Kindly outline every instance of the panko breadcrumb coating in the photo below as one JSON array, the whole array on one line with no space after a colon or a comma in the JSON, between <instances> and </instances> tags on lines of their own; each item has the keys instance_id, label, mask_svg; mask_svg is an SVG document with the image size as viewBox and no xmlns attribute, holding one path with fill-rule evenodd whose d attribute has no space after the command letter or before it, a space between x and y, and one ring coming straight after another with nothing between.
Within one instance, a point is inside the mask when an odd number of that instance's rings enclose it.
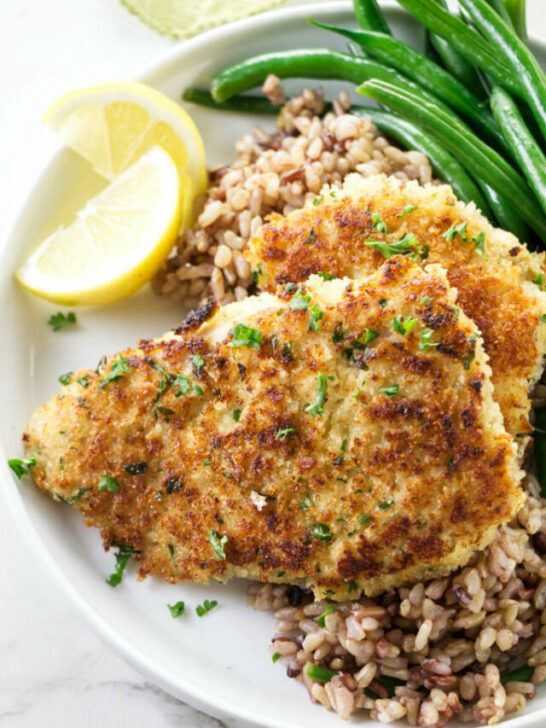
<instances>
[{"instance_id":1,"label":"panko breadcrumb coating","mask_svg":"<svg viewBox=\"0 0 546 728\"><path fill-rule=\"evenodd\" d=\"M327 187L310 204L283 217L273 214L257 236L251 241L247 257L258 274L261 289L272 291L288 282L298 282L317 272L357 278L370 274L397 250L413 256L422 265L439 262L446 270L449 283L458 290L458 304L480 329L493 373L496 400L500 405L508 431L517 436L522 456L527 439L523 436L531 432L529 391L541 376L546 345L546 324L540 319L546 315L546 294L543 290L544 253L532 253L511 234L493 227L475 207L458 202L447 185L420 185L413 181L402 182L393 177L379 175L367 178L354 174L347 177L342 190Z\"/></svg>"},{"instance_id":2,"label":"panko breadcrumb coating","mask_svg":"<svg viewBox=\"0 0 546 728\"><path fill-rule=\"evenodd\" d=\"M26 455L37 459L32 473L37 484L57 499L74 502L88 524L101 528L105 546L130 546L140 566L140 577L151 574L173 582L181 580L203 582L239 577L311 586L316 596L341 600L375 594L406 582L444 574L466 562L472 553L492 542L498 526L513 518L524 500L512 437L505 431L490 380L490 370L475 324L456 306L455 294L438 265L423 269L408 257L394 256L364 280L324 282L317 277L276 297L266 294L215 310L213 305L192 314L177 331L157 340L143 341L93 371L77 371L63 391L35 412L25 433Z\"/></svg>"}]
</instances>

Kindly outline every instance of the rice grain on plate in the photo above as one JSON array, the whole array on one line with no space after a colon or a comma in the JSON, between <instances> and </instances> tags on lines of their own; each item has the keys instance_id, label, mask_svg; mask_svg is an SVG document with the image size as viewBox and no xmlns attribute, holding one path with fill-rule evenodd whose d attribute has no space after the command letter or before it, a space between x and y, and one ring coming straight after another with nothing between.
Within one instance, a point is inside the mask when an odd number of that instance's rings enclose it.
<instances>
[{"instance_id":1,"label":"rice grain on plate","mask_svg":"<svg viewBox=\"0 0 546 728\"><path fill-rule=\"evenodd\" d=\"M363 709L383 724L403 718L411 725L438 728L452 717L481 724L492 724L523 707L536 693L536 686L546 678L546 561L546 502L533 475L525 481L530 496L513 523L501 528L495 541L459 572L448 577L391 590L378 597L336 604L325 600L312 602L310 595L295 587L253 584L249 588L249 603L258 610L274 610L277 624L270 651L282 655L288 676L303 681L312 699L345 718ZM327 684L308 677L305 667L309 662L336 672ZM506 681L509 672L527 663L529 674Z\"/></svg>"},{"instance_id":2,"label":"rice grain on plate","mask_svg":"<svg viewBox=\"0 0 546 728\"><path fill-rule=\"evenodd\" d=\"M196 224L181 237L174 254L152 284L157 292L191 305L212 294L221 304L245 298L253 282L252 271L242 252L267 215L274 211L285 214L317 196L324 184L341 184L346 175L355 171L365 176L381 173L390 174L402 180L414 179L423 184L432 181L431 166L424 155L415 151L404 151L391 145L378 131L369 119L348 113L350 102L347 94L342 92L332 111L324 115L325 103L322 92L305 89L300 96L290 99L280 111L276 132L271 135L256 125L252 134L244 135L236 144L237 158L233 163L210 171L210 182L206 197L200 199L196 217ZM275 79L266 81L265 90L272 94L277 87Z\"/></svg>"}]
</instances>

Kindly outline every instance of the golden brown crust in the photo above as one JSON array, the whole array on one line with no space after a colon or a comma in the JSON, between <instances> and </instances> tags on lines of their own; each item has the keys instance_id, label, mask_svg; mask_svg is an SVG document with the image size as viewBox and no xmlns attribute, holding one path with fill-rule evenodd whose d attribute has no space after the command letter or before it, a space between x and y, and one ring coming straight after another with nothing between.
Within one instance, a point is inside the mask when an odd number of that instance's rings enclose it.
<instances>
[{"instance_id":1,"label":"golden brown crust","mask_svg":"<svg viewBox=\"0 0 546 728\"><path fill-rule=\"evenodd\" d=\"M404 184L382 176L366 179L351 174L343 190L335 198L324 192L321 204L307 206L286 216L272 215L259 236L251 241L249 258L255 269L261 263L260 287L272 291L288 282L300 281L319 271L354 278L368 275L385 261L384 254L366 245L367 240L395 242L410 232L414 234L427 255L416 257L422 264L439 263L446 269L449 281L458 291L458 303L483 333L484 348L490 357L496 398L504 415L507 428L514 436L531 432L529 389L537 380L542 369L546 332L540 318L546 311L546 296L532 282L544 264L543 257L531 253L511 235L493 227L472 207L467 207L456 201L448 187L420 187L416 183ZM467 223L463 234L444 237L451 226ZM476 252L476 237L484 233L485 259ZM388 232L384 233L373 224L372 212L385 224ZM409 205L417 208L408 213Z\"/></svg>"},{"instance_id":2,"label":"golden brown crust","mask_svg":"<svg viewBox=\"0 0 546 728\"><path fill-rule=\"evenodd\" d=\"M115 357L99 372L75 372L72 383L32 416L25 439L27 454L37 458L33 473L37 484L55 497L71 498L82 488L89 488L76 504L88 524L100 527L106 547L121 543L137 550L141 577L151 573L169 581L223 579L233 576L309 584L317 594L342 599L357 596L361 588L370 594L414 578L424 578L454 568L491 539L497 525L512 518L522 501L512 439L503 428L500 413L492 398L487 363L473 324L453 304L453 294L440 270L423 271L408 258L393 257L368 280L324 283L314 278L300 291L324 312L317 332L309 331L310 309L293 310L286 301L265 296L223 308L199 327L124 351L129 371L106 385ZM233 326L238 322L259 330L264 341L256 347L231 348ZM395 316L418 319L407 335L393 330ZM227 537L224 559L217 559L209 534ZM120 484L118 492L98 491L98 483L106 473ZM316 401L320 382L326 382L327 398L310 413L305 406ZM433 331L426 351L419 348L425 328ZM366 330L378 333L364 345ZM88 376L86 389L75 380Z\"/></svg>"}]
</instances>

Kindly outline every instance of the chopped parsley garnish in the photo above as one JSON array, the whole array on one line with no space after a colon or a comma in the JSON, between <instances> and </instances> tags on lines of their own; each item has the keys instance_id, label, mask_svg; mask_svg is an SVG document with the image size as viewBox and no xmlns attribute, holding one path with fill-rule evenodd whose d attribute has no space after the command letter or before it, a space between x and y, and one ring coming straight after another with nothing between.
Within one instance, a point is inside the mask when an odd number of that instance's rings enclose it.
<instances>
[{"instance_id":1,"label":"chopped parsley garnish","mask_svg":"<svg viewBox=\"0 0 546 728\"><path fill-rule=\"evenodd\" d=\"M358 584L354 581L352 580L348 582L348 591L350 592L354 591L358 589Z\"/></svg>"},{"instance_id":2,"label":"chopped parsley garnish","mask_svg":"<svg viewBox=\"0 0 546 728\"><path fill-rule=\"evenodd\" d=\"M296 290L296 286L293 282L289 282L285 284L285 288L284 286L286 292L291 292L295 290Z\"/></svg>"},{"instance_id":3,"label":"chopped parsley garnish","mask_svg":"<svg viewBox=\"0 0 546 728\"><path fill-rule=\"evenodd\" d=\"M384 255L387 259L397 254L401 254L409 252L413 248L417 248L419 251L419 242L413 233L409 233L397 242L390 244L382 241L366 240L365 245L378 251Z\"/></svg>"},{"instance_id":4,"label":"chopped parsley garnish","mask_svg":"<svg viewBox=\"0 0 546 728\"><path fill-rule=\"evenodd\" d=\"M317 304L313 304L309 309L310 316L309 325L309 330L315 332L319 332L319 327L318 322L324 317L324 313Z\"/></svg>"},{"instance_id":5,"label":"chopped parsley garnish","mask_svg":"<svg viewBox=\"0 0 546 728\"><path fill-rule=\"evenodd\" d=\"M388 304L388 300L384 298L379 301L379 305L382 309L383 308Z\"/></svg>"},{"instance_id":6,"label":"chopped parsley garnish","mask_svg":"<svg viewBox=\"0 0 546 728\"><path fill-rule=\"evenodd\" d=\"M71 382L72 373L71 371L66 373L59 376L58 381L64 386L68 386Z\"/></svg>"},{"instance_id":7,"label":"chopped parsley garnish","mask_svg":"<svg viewBox=\"0 0 546 728\"><path fill-rule=\"evenodd\" d=\"M539 317L540 321L544 323L546 322L546 314L541 314Z\"/></svg>"},{"instance_id":8,"label":"chopped parsley garnish","mask_svg":"<svg viewBox=\"0 0 546 728\"><path fill-rule=\"evenodd\" d=\"M447 231L441 235L448 241L452 241L458 234L465 243L466 241L466 237L467 221L457 224L453 223Z\"/></svg>"},{"instance_id":9,"label":"chopped parsley garnish","mask_svg":"<svg viewBox=\"0 0 546 728\"><path fill-rule=\"evenodd\" d=\"M252 278L254 283L258 283L258 280L259 276L263 274L262 267L260 263L257 267L257 269L252 272Z\"/></svg>"},{"instance_id":10,"label":"chopped parsley garnish","mask_svg":"<svg viewBox=\"0 0 546 728\"><path fill-rule=\"evenodd\" d=\"M123 545L118 546L118 552L116 555L115 571L106 579L106 583L115 588L122 580L123 574L131 555L139 552L131 547Z\"/></svg>"},{"instance_id":11,"label":"chopped parsley garnish","mask_svg":"<svg viewBox=\"0 0 546 728\"><path fill-rule=\"evenodd\" d=\"M190 378L186 376L178 374L173 383L174 386L180 388L175 393L175 397L180 397L188 392L190 388Z\"/></svg>"},{"instance_id":12,"label":"chopped parsley garnish","mask_svg":"<svg viewBox=\"0 0 546 728\"><path fill-rule=\"evenodd\" d=\"M155 418L157 418L157 410L161 411L162 407L158 407L158 402L161 396L165 391L168 387L169 381L168 377L162 374L159 387L154 400L152 408L152 413ZM168 413L174 413L171 409Z\"/></svg>"},{"instance_id":13,"label":"chopped parsley garnish","mask_svg":"<svg viewBox=\"0 0 546 728\"><path fill-rule=\"evenodd\" d=\"M313 199L313 203L311 204L316 207L320 205L323 200L323 198L324 197L320 196Z\"/></svg>"},{"instance_id":14,"label":"chopped parsley garnish","mask_svg":"<svg viewBox=\"0 0 546 728\"><path fill-rule=\"evenodd\" d=\"M203 396L204 392L200 385L196 384L194 384L193 387L194 392L199 396Z\"/></svg>"},{"instance_id":15,"label":"chopped parsley garnish","mask_svg":"<svg viewBox=\"0 0 546 728\"><path fill-rule=\"evenodd\" d=\"M328 668L320 666L310 662L307 662L304 668L306 675L313 680L318 682L325 683L329 682L337 673L337 672Z\"/></svg>"},{"instance_id":16,"label":"chopped parsley garnish","mask_svg":"<svg viewBox=\"0 0 546 728\"><path fill-rule=\"evenodd\" d=\"M366 327L365 330L364 345L368 345L370 343L379 336L379 334L376 330Z\"/></svg>"},{"instance_id":17,"label":"chopped parsley garnish","mask_svg":"<svg viewBox=\"0 0 546 728\"><path fill-rule=\"evenodd\" d=\"M66 315L60 311L55 314L51 315L48 321L48 325L50 325L53 331L56 332L61 330L67 326L76 324L76 314L73 312L68 312Z\"/></svg>"},{"instance_id":18,"label":"chopped parsley garnish","mask_svg":"<svg viewBox=\"0 0 546 728\"><path fill-rule=\"evenodd\" d=\"M418 320L417 318L407 317L405 318L399 315L392 320L392 327L395 332L405 335L409 333L414 327L417 324Z\"/></svg>"},{"instance_id":19,"label":"chopped parsley garnish","mask_svg":"<svg viewBox=\"0 0 546 728\"><path fill-rule=\"evenodd\" d=\"M281 358L286 362L291 362L294 360L293 349L293 342L286 342L283 347L281 353Z\"/></svg>"},{"instance_id":20,"label":"chopped parsley garnish","mask_svg":"<svg viewBox=\"0 0 546 728\"><path fill-rule=\"evenodd\" d=\"M308 404L304 407L304 411L312 416L320 416L324 415L324 405L326 400L327 388L327 376L321 373L318 378L318 390L317 395L313 403Z\"/></svg>"},{"instance_id":21,"label":"chopped parsley garnish","mask_svg":"<svg viewBox=\"0 0 546 728\"><path fill-rule=\"evenodd\" d=\"M330 281L336 278L337 277L333 275L326 272L325 272L320 271L316 274L325 281Z\"/></svg>"},{"instance_id":22,"label":"chopped parsley garnish","mask_svg":"<svg viewBox=\"0 0 546 728\"><path fill-rule=\"evenodd\" d=\"M405 684L402 680L393 677L387 676L377 676L377 681L387 689L389 697L393 697L395 693L395 687L400 686ZM377 694L367 688L365 690L366 694L368 694L368 689L370 694L375 698Z\"/></svg>"},{"instance_id":23,"label":"chopped parsley garnish","mask_svg":"<svg viewBox=\"0 0 546 728\"><path fill-rule=\"evenodd\" d=\"M80 384L83 388L87 388L89 384L89 376L87 375L83 375L85 376L76 379L76 382Z\"/></svg>"},{"instance_id":24,"label":"chopped parsley garnish","mask_svg":"<svg viewBox=\"0 0 546 728\"><path fill-rule=\"evenodd\" d=\"M130 367L127 363L126 358L121 355L119 355L112 365L111 369L109 373L102 381L99 388L104 388L109 383L118 380L126 374L130 372Z\"/></svg>"},{"instance_id":25,"label":"chopped parsley garnish","mask_svg":"<svg viewBox=\"0 0 546 728\"><path fill-rule=\"evenodd\" d=\"M381 233L387 233L387 227L385 223L377 212L372 212L372 228L377 231Z\"/></svg>"},{"instance_id":26,"label":"chopped parsley garnish","mask_svg":"<svg viewBox=\"0 0 546 728\"><path fill-rule=\"evenodd\" d=\"M179 477L175 476L166 480L164 484L167 494L172 494L178 490L183 487L183 481Z\"/></svg>"},{"instance_id":27,"label":"chopped parsley garnish","mask_svg":"<svg viewBox=\"0 0 546 728\"><path fill-rule=\"evenodd\" d=\"M157 406L154 412L154 417L157 417L157 412L158 412L164 416L167 422L169 422L169 416L174 414L175 413L172 409L162 406Z\"/></svg>"},{"instance_id":28,"label":"chopped parsley garnish","mask_svg":"<svg viewBox=\"0 0 546 728\"><path fill-rule=\"evenodd\" d=\"M540 273L534 278L533 283L538 286L541 290L544 284L544 273Z\"/></svg>"},{"instance_id":29,"label":"chopped parsley garnish","mask_svg":"<svg viewBox=\"0 0 546 728\"><path fill-rule=\"evenodd\" d=\"M317 619L317 623L318 623L320 627L325 627L325 617L332 613L336 611L336 606L332 604L328 604L322 613Z\"/></svg>"},{"instance_id":30,"label":"chopped parsley garnish","mask_svg":"<svg viewBox=\"0 0 546 728\"><path fill-rule=\"evenodd\" d=\"M311 535L318 540L323 541L327 543L331 542L333 535L328 525L320 522L315 524L314 524L311 530Z\"/></svg>"},{"instance_id":31,"label":"chopped parsley garnish","mask_svg":"<svg viewBox=\"0 0 546 728\"><path fill-rule=\"evenodd\" d=\"M485 233L482 231L475 236L473 236L471 240L474 245L476 253L485 260L487 260L485 253Z\"/></svg>"},{"instance_id":32,"label":"chopped parsley garnish","mask_svg":"<svg viewBox=\"0 0 546 728\"><path fill-rule=\"evenodd\" d=\"M387 510L393 505L394 501L392 500L388 501L385 501L379 504L379 509L383 510Z\"/></svg>"},{"instance_id":33,"label":"chopped parsley garnish","mask_svg":"<svg viewBox=\"0 0 546 728\"><path fill-rule=\"evenodd\" d=\"M126 472L132 475L137 475L145 473L147 470L147 464L144 460L140 462L130 463L124 465L123 468Z\"/></svg>"},{"instance_id":34,"label":"chopped parsley garnish","mask_svg":"<svg viewBox=\"0 0 546 728\"><path fill-rule=\"evenodd\" d=\"M232 413L232 417L235 422L239 422L241 414L241 409L235 409Z\"/></svg>"},{"instance_id":35,"label":"chopped parsley garnish","mask_svg":"<svg viewBox=\"0 0 546 728\"><path fill-rule=\"evenodd\" d=\"M359 525L364 526L365 526L371 522L372 518L372 516L368 514L363 514L365 515L360 516L358 520Z\"/></svg>"},{"instance_id":36,"label":"chopped parsley garnish","mask_svg":"<svg viewBox=\"0 0 546 728\"><path fill-rule=\"evenodd\" d=\"M340 448L342 452L345 452L347 447L348 442L346 438L342 440L341 447L342 448Z\"/></svg>"},{"instance_id":37,"label":"chopped parsley garnish","mask_svg":"<svg viewBox=\"0 0 546 728\"><path fill-rule=\"evenodd\" d=\"M388 386L382 387L378 391L387 395L385 396L392 397L399 393L399 385L397 384L396 384Z\"/></svg>"},{"instance_id":38,"label":"chopped parsley garnish","mask_svg":"<svg viewBox=\"0 0 546 728\"><path fill-rule=\"evenodd\" d=\"M280 653L276 652L272 655L272 662L275 663L281 658L281 657Z\"/></svg>"},{"instance_id":39,"label":"chopped parsley garnish","mask_svg":"<svg viewBox=\"0 0 546 728\"><path fill-rule=\"evenodd\" d=\"M420 304L423 304L434 301L433 300L433 298L429 296L425 296L420 300Z\"/></svg>"},{"instance_id":40,"label":"chopped parsley garnish","mask_svg":"<svg viewBox=\"0 0 546 728\"><path fill-rule=\"evenodd\" d=\"M338 323L334 329L332 335L332 340L334 344L336 344L342 342L344 338L343 328L341 323Z\"/></svg>"},{"instance_id":41,"label":"chopped parsley garnish","mask_svg":"<svg viewBox=\"0 0 546 728\"><path fill-rule=\"evenodd\" d=\"M166 377L169 382L174 381L174 375L173 375L166 371L164 367L163 367L158 363L154 361L151 357L147 356L145 358L146 363Z\"/></svg>"},{"instance_id":42,"label":"chopped parsley garnish","mask_svg":"<svg viewBox=\"0 0 546 728\"><path fill-rule=\"evenodd\" d=\"M227 559L224 548L228 541L228 537L224 535L224 536L213 530L209 529L208 532L209 540L213 549L215 552L216 558L218 561Z\"/></svg>"},{"instance_id":43,"label":"chopped parsley garnish","mask_svg":"<svg viewBox=\"0 0 546 728\"><path fill-rule=\"evenodd\" d=\"M8 460L8 465L14 473L19 480L23 475L29 474L29 468L35 466L37 461L33 456L29 458L25 458L19 459L17 458Z\"/></svg>"},{"instance_id":44,"label":"chopped parsley garnish","mask_svg":"<svg viewBox=\"0 0 546 728\"><path fill-rule=\"evenodd\" d=\"M181 616L184 612L185 608L185 604L183 601L179 601L172 605L167 604L168 607L173 618L177 618Z\"/></svg>"},{"instance_id":45,"label":"chopped parsley garnish","mask_svg":"<svg viewBox=\"0 0 546 728\"><path fill-rule=\"evenodd\" d=\"M240 323L234 327L232 332L233 338L229 345L232 348L250 347L254 349L259 349L263 339L262 334L260 330L245 325Z\"/></svg>"},{"instance_id":46,"label":"chopped parsley garnish","mask_svg":"<svg viewBox=\"0 0 546 728\"><path fill-rule=\"evenodd\" d=\"M501 673L500 677L500 681L503 685L509 682L515 681L520 682L528 682L531 680L534 670L532 666L525 664L509 672Z\"/></svg>"},{"instance_id":47,"label":"chopped parsley garnish","mask_svg":"<svg viewBox=\"0 0 546 728\"><path fill-rule=\"evenodd\" d=\"M473 346L469 354L460 358L462 362L465 370L469 370L471 365L475 358L475 346ZM480 335L476 332L467 338L467 343L471 344L475 344L475 343L479 336Z\"/></svg>"},{"instance_id":48,"label":"chopped parsley garnish","mask_svg":"<svg viewBox=\"0 0 546 728\"><path fill-rule=\"evenodd\" d=\"M295 432L295 428L291 427L283 429L282 429L276 432L275 439L279 439L284 441L288 436L289 435Z\"/></svg>"},{"instance_id":49,"label":"chopped parsley garnish","mask_svg":"<svg viewBox=\"0 0 546 728\"><path fill-rule=\"evenodd\" d=\"M73 505L79 501L83 496L87 492L92 489L88 487L81 487L78 491L72 498L66 499L58 495L57 496L60 501L64 503L69 505Z\"/></svg>"},{"instance_id":50,"label":"chopped parsley garnish","mask_svg":"<svg viewBox=\"0 0 546 728\"><path fill-rule=\"evenodd\" d=\"M297 289L296 293L292 298L289 303L289 307L293 310L303 310L308 308L311 297L310 295L302 295L302 286L300 285Z\"/></svg>"},{"instance_id":51,"label":"chopped parsley garnish","mask_svg":"<svg viewBox=\"0 0 546 728\"><path fill-rule=\"evenodd\" d=\"M309 235L303 242L304 245L313 243L316 239L316 235L314 226L312 227L311 227Z\"/></svg>"},{"instance_id":52,"label":"chopped parsley garnish","mask_svg":"<svg viewBox=\"0 0 546 728\"><path fill-rule=\"evenodd\" d=\"M429 348L438 346L439 342L435 343L431 342L431 338L434 332L431 328L425 328L422 332L420 342L418 347L420 351L425 351Z\"/></svg>"},{"instance_id":53,"label":"chopped parsley garnish","mask_svg":"<svg viewBox=\"0 0 546 728\"><path fill-rule=\"evenodd\" d=\"M300 509L303 510L308 510L310 506L311 503L309 497L306 497L305 499L300 502Z\"/></svg>"},{"instance_id":54,"label":"chopped parsley garnish","mask_svg":"<svg viewBox=\"0 0 546 728\"><path fill-rule=\"evenodd\" d=\"M199 372L203 369L204 365L204 361L202 357L198 354L195 354L192 358L192 365L194 369L198 372Z\"/></svg>"},{"instance_id":55,"label":"chopped parsley garnish","mask_svg":"<svg viewBox=\"0 0 546 728\"><path fill-rule=\"evenodd\" d=\"M217 600L210 601L205 598L203 605L198 605L196 608L197 617L201 617L205 615L217 606L218 604Z\"/></svg>"},{"instance_id":56,"label":"chopped parsley garnish","mask_svg":"<svg viewBox=\"0 0 546 728\"><path fill-rule=\"evenodd\" d=\"M119 490L120 486L119 482L113 477L105 473L101 478L99 482L98 489L100 491L107 491L111 493L115 493Z\"/></svg>"},{"instance_id":57,"label":"chopped parsley garnish","mask_svg":"<svg viewBox=\"0 0 546 728\"><path fill-rule=\"evenodd\" d=\"M203 463L203 466L209 466L213 463L209 460L205 460Z\"/></svg>"},{"instance_id":58,"label":"chopped parsley garnish","mask_svg":"<svg viewBox=\"0 0 546 728\"><path fill-rule=\"evenodd\" d=\"M409 205L405 207L400 215L401 220L402 219L404 218L412 212L418 209L418 206L414 205Z\"/></svg>"}]
</instances>

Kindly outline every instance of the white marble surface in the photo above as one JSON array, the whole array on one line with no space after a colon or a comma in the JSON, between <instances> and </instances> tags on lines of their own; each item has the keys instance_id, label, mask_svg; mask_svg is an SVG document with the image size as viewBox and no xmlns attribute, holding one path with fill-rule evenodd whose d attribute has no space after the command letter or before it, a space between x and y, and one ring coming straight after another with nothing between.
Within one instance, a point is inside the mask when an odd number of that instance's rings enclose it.
<instances>
[{"instance_id":1,"label":"white marble surface","mask_svg":"<svg viewBox=\"0 0 546 728\"><path fill-rule=\"evenodd\" d=\"M4 506L0 501L0 585L0 728L45 728L78 724L79 728L118 728L122 726L168 728L182 726L208 728L225 725L196 711L153 686L104 646L90 631L47 575L33 568L34 555L27 548ZM0 240L4 239L13 218L32 181L33 173L46 159L51 145L39 127L39 118L52 99L68 89L108 79L130 78L174 44L146 29L115 0L51 0L42 3L35 0L0 0L0 67L2 111L0 118L0 189L2 205ZM546 37L546 1L528 0L532 32Z\"/></svg>"}]
</instances>

